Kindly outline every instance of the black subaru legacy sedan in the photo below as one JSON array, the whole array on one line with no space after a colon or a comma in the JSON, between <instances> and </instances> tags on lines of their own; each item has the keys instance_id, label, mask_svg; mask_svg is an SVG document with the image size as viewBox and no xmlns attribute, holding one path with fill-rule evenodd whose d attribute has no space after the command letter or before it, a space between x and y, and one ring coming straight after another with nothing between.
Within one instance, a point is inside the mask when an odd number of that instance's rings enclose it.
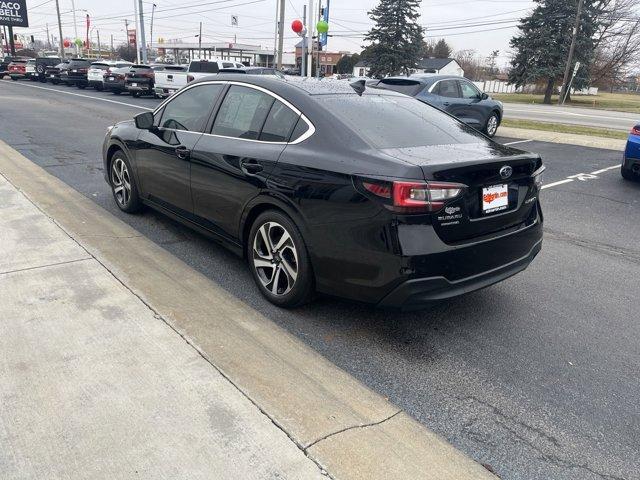
<instances>
[{"instance_id":1,"label":"black subaru legacy sedan","mask_svg":"<svg viewBox=\"0 0 640 480\"><path fill-rule=\"evenodd\" d=\"M261 294L278 306L295 307L309 300L315 291L388 307L413 308L489 286L525 269L541 249L543 219L539 199L543 168L540 156L497 144L448 114L397 92L353 87L341 81L282 80L269 77L227 74L195 81L153 110L109 128L103 147L105 175L120 210L133 213L148 205L208 235L246 258Z\"/></svg>"}]
</instances>

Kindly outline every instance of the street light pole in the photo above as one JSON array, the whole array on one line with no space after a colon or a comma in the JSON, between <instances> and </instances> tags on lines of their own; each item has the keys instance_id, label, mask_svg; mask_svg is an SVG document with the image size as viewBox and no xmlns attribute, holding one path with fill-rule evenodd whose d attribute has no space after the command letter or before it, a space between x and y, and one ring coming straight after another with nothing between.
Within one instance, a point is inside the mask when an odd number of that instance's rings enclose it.
<instances>
[{"instance_id":1,"label":"street light pole","mask_svg":"<svg viewBox=\"0 0 640 480\"><path fill-rule=\"evenodd\" d=\"M199 53L198 55L200 60L202 56L202 33L202 22L200 22L199 27L199 33L198 37L199 41Z\"/></svg>"},{"instance_id":2,"label":"street light pole","mask_svg":"<svg viewBox=\"0 0 640 480\"><path fill-rule=\"evenodd\" d=\"M153 33L154 15L156 4L154 3L153 2L152 7L151 21L150 28L150 50L153 50Z\"/></svg>"},{"instance_id":3,"label":"street light pole","mask_svg":"<svg viewBox=\"0 0 640 480\"><path fill-rule=\"evenodd\" d=\"M73 16L74 30L75 39L74 37L74 43L76 47L76 56L79 56L79 46L76 42L76 41L79 37L78 36L77 23L76 18L76 14L75 1L71 0Z\"/></svg>"},{"instance_id":4,"label":"street light pole","mask_svg":"<svg viewBox=\"0 0 640 480\"><path fill-rule=\"evenodd\" d=\"M576 42L579 30L584 0L579 0L578 5L574 29L567 62L565 70L561 92L558 104L563 105L566 98L569 86L568 84L571 71Z\"/></svg>"},{"instance_id":5,"label":"street light pole","mask_svg":"<svg viewBox=\"0 0 640 480\"><path fill-rule=\"evenodd\" d=\"M64 54L63 36L62 29L60 11L59 4L59 0L55 0L58 25L59 33L59 51L60 61L64 60L65 55Z\"/></svg>"},{"instance_id":6,"label":"street light pole","mask_svg":"<svg viewBox=\"0 0 640 480\"><path fill-rule=\"evenodd\" d=\"M278 71L282 69L283 46L284 32L285 4L285 0L279 0L279 9L278 32L278 44L277 61L277 65Z\"/></svg>"},{"instance_id":7,"label":"street light pole","mask_svg":"<svg viewBox=\"0 0 640 480\"><path fill-rule=\"evenodd\" d=\"M144 24L144 16L143 5L142 0L138 0L139 4L139 22L140 26L141 44L141 48L142 62L147 65L147 53L145 33Z\"/></svg>"},{"instance_id":8,"label":"street light pole","mask_svg":"<svg viewBox=\"0 0 640 480\"><path fill-rule=\"evenodd\" d=\"M136 59L136 61L139 65L141 63L140 54L139 42L139 38L138 15L138 0L134 0L134 19L136 35L135 36Z\"/></svg>"}]
</instances>

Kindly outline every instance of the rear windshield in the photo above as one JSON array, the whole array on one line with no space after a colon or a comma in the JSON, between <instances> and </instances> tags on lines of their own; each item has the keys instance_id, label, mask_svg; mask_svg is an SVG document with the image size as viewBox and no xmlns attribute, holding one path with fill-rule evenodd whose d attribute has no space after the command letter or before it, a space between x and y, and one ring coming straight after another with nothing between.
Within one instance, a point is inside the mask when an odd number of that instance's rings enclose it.
<instances>
[{"instance_id":1,"label":"rear windshield","mask_svg":"<svg viewBox=\"0 0 640 480\"><path fill-rule=\"evenodd\" d=\"M184 71L186 70L186 66L169 65L165 67L165 70L170 71Z\"/></svg>"},{"instance_id":2,"label":"rear windshield","mask_svg":"<svg viewBox=\"0 0 640 480\"><path fill-rule=\"evenodd\" d=\"M217 62L204 62L196 61L191 63L189 67L189 72L213 73L218 73L219 69Z\"/></svg>"},{"instance_id":3,"label":"rear windshield","mask_svg":"<svg viewBox=\"0 0 640 480\"><path fill-rule=\"evenodd\" d=\"M87 60L72 60L69 62L69 66L73 68L74 67L80 67L89 66L90 64L91 63Z\"/></svg>"},{"instance_id":4,"label":"rear windshield","mask_svg":"<svg viewBox=\"0 0 640 480\"><path fill-rule=\"evenodd\" d=\"M109 65L105 63L92 63L91 66L91 68L96 69L107 70L105 69L109 68Z\"/></svg>"},{"instance_id":5,"label":"rear windshield","mask_svg":"<svg viewBox=\"0 0 640 480\"><path fill-rule=\"evenodd\" d=\"M426 85L414 80L404 79L382 79L378 85L383 88L391 90L411 96L417 95Z\"/></svg>"},{"instance_id":6,"label":"rear windshield","mask_svg":"<svg viewBox=\"0 0 640 480\"><path fill-rule=\"evenodd\" d=\"M399 148L453 144L486 142L486 138L476 131L435 108L413 98L401 96L365 94L361 96L347 94L322 96L320 103L376 148Z\"/></svg>"}]
</instances>

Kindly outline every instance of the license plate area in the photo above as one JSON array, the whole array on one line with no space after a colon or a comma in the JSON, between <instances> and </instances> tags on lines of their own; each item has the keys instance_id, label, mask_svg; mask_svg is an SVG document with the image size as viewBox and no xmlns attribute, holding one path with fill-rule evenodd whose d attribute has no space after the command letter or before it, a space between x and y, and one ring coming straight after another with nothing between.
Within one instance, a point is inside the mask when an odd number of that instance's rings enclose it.
<instances>
[{"instance_id":1,"label":"license plate area","mask_svg":"<svg viewBox=\"0 0 640 480\"><path fill-rule=\"evenodd\" d=\"M504 211L509 209L509 184L498 184L482 188L481 193L481 199L482 215L489 215Z\"/></svg>"}]
</instances>

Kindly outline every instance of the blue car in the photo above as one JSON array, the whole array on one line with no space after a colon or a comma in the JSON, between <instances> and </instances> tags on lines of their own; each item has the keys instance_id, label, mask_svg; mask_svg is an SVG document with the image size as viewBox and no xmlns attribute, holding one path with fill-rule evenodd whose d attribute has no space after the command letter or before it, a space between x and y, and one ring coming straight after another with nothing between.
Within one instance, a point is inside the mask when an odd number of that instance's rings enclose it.
<instances>
[{"instance_id":1,"label":"blue car","mask_svg":"<svg viewBox=\"0 0 640 480\"><path fill-rule=\"evenodd\" d=\"M503 106L501 102L493 99L485 93L480 91L473 83L463 77L427 74L414 74L408 77L391 77L383 79L370 86L396 91L413 97L423 102L445 111L488 136L493 137L496 133L503 117Z\"/></svg>"},{"instance_id":2,"label":"blue car","mask_svg":"<svg viewBox=\"0 0 640 480\"><path fill-rule=\"evenodd\" d=\"M623 159L621 171L623 177L628 180L640 180L640 124L633 127L629 136Z\"/></svg>"}]
</instances>

